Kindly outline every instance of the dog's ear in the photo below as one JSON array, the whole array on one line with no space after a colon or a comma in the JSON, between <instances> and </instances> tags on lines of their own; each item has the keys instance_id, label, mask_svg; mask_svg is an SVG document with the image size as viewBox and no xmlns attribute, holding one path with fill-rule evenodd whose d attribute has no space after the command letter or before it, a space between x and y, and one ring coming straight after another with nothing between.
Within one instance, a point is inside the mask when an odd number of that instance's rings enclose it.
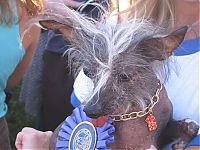
<instances>
[{"instance_id":1,"label":"dog's ear","mask_svg":"<svg viewBox=\"0 0 200 150\"><path fill-rule=\"evenodd\" d=\"M141 41L138 45L138 53L145 57L147 57L150 61L157 60L164 60L168 58L168 57L172 55L173 51L181 44L184 39L186 33L188 29L188 26L185 26L173 32L168 35L155 37L149 39L145 39Z\"/></svg>"},{"instance_id":2,"label":"dog's ear","mask_svg":"<svg viewBox=\"0 0 200 150\"><path fill-rule=\"evenodd\" d=\"M44 5L45 7L42 13L38 14L37 18L36 19L39 24L43 29L52 30L59 30L67 40L70 40L73 36L73 32L75 29L75 28L80 26L80 22L77 20L80 20L82 16L75 11L68 7L64 4L63 0L44 0Z\"/></svg>"},{"instance_id":3,"label":"dog's ear","mask_svg":"<svg viewBox=\"0 0 200 150\"><path fill-rule=\"evenodd\" d=\"M64 37L70 41L72 41L69 39L73 39L74 35L73 32L73 28L69 26L58 22L53 20L45 20L43 21L39 21L40 26L45 29L50 30L55 30L55 29L60 31L63 35Z\"/></svg>"},{"instance_id":4,"label":"dog's ear","mask_svg":"<svg viewBox=\"0 0 200 150\"><path fill-rule=\"evenodd\" d=\"M42 27L43 28L48 30L49 28L50 30L64 28L65 26L66 25L57 22L53 20L46 20L42 21L39 21L39 23Z\"/></svg>"}]
</instances>

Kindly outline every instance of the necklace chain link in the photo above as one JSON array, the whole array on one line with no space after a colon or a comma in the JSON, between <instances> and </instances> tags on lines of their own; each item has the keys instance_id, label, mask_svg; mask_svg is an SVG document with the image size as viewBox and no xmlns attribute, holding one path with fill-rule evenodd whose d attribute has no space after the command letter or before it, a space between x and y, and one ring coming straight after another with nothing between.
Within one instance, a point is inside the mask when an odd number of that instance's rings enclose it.
<instances>
[{"instance_id":1,"label":"necklace chain link","mask_svg":"<svg viewBox=\"0 0 200 150\"><path fill-rule=\"evenodd\" d=\"M156 105L159 100L159 94L162 89L162 85L160 81L159 81L158 85L159 87L156 91L155 95L152 96L151 101L151 102L144 110L136 112L132 112L128 114L116 115L110 115L110 116L113 120L114 121L118 122L121 121L133 120L134 119L143 117L147 115L148 114L152 114L153 112L153 110L152 110L155 105Z\"/></svg>"}]
</instances>

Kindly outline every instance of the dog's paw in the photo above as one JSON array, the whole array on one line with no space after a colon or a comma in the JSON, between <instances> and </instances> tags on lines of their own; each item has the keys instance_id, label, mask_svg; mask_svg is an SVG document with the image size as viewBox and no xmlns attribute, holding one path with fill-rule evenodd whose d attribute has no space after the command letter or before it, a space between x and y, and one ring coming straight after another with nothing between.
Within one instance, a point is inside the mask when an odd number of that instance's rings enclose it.
<instances>
[{"instance_id":1,"label":"dog's paw","mask_svg":"<svg viewBox=\"0 0 200 150\"><path fill-rule=\"evenodd\" d=\"M184 149L186 145L187 144L183 141L179 141L179 142L173 145L172 148L174 150L184 150Z\"/></svg>"},{"instance_id":2,"label":"dog's paw","mask_svg":"<svg viewBox=\"0 0 200 150\"><path fill-rule=\"evenodd\" d=\"M177 139L177 143L173 145L173 150L184 150L185 147L190 140L197 135L199 129L199 125L194 121L190 119L186 119L178 121L179 127L181 130L180 136L178 140Z\"/></svg>"},{"instance_id":3,"label":"dog's paw","mask_svg":"<svg viewBox=\"0 0 200 150\"><path fill-rule=\"evenodd\" d=\"M193 120L189 119L185 119L179 122L180 123L184 133L185 134L191 138L192 137L196 136L196 134L197 134L199 129L199 125Z\"/></svg>"}]
</instances>

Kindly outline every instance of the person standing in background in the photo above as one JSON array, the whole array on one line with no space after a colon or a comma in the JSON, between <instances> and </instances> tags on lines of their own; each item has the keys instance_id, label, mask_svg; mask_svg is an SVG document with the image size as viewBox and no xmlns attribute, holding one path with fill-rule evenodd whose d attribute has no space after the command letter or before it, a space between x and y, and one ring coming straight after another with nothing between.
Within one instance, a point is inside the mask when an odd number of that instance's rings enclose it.
<instances>
[{"instance_id":1,"label":"person standing in background","mask_svg":"<svg viewBox=\"0 0 200 150\"><path fill-rule=\"evenodd\" d=\"M189 118L196 121L200 126L199 106L200 102L199 95L199 62L200 40L200 20L199 16L200 0L142 0L144 1L136 0L132 0L132 7L127 10L130 18L139 17L143 17L154 21L160 25L166 28L170 31L178 28L182 26L188 25L189 27L185 39L179 47L175 51L171 58L175 63L170 65L171 69L171 74L169 75L169 79L165 82L165 86L168 93L169 99L171 100L173 107L173 119L180 120L185 118ZM200 149L200 134L187 145L187 149Z\"/></svg>"},{"instance_id":2,"label":"person standing in background","mask_svg":"<svg viewBox=\"0 0 200 150\"><path fill-rule=\"evenodd\" d=\"M26 70L34 52L39 34L40 29L36 27L32 27L29 32L26 33L23 38L24 27L25 23L37 12L42 9L38 7L30 1L22 0L24 1L16 0L5 0L0 2L0 46L1 44L0 51L0 134L0 150L10 150L9 135L7 124L5 118L5 116L8 110L7 106L5 102L6 94L5 96L4 90L8 87L12 87L16 85L21 79Z\"/></svg>"}]
</instances>

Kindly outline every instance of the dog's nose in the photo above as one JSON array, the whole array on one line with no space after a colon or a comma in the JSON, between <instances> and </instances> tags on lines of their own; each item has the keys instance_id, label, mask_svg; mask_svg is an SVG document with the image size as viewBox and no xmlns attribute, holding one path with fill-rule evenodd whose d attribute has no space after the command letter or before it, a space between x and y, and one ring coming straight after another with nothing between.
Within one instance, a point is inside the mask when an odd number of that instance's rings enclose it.
<instances>
[{"instance_id":1,"label":"dog's nose","mask_svg":"<svg viewBox=\"0 0 200 150\"><path fill-rule=\"evenodd\" d=\"M97 118L101 116L102 116L102 110L100 106L94 105L86 105L83 110L85 112L88 117L93 118Z\"/></svg>"}]
</instances>

